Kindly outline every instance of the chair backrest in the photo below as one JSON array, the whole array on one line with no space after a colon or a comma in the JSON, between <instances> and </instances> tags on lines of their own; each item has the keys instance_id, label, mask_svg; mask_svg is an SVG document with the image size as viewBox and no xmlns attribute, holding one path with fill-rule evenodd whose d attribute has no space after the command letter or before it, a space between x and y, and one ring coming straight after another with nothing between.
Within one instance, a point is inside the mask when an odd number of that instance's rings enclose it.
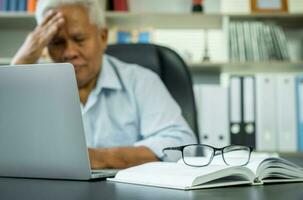
<instances>
[{"instance_id":1,"label":"chair backrest","mask_svg":"<svg viewBox=\"0 0 303 200\"><path fill-rule=\"evenodd\" d=\"M116 57L121 60L125 62L131 63L135 63L152 70L158 74L166 86L173 97L181 107L183 116L187 121L190 126L196 135L197 139L199 140L198 134L196 109L195 104L191 77L186 64L178 54L172 50L166 47L161 46L152 44L117 44L113 45L109 45L106 51L107 54Z\"/></svg>"}]
</instances>

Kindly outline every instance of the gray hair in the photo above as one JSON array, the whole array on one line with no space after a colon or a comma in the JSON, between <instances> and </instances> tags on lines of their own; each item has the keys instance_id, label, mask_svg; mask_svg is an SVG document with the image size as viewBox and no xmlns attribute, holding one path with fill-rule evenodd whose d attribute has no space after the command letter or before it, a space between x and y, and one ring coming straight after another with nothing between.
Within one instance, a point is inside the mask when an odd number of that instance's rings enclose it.
<instances>
[{"instance_id":1,"label":"gray hair","mask_svg":"<svg viewBox=\"0 0 303 200\"><path fill-rule=\"evenodd\" d=\"M45 15L46 11L63 5L80 5L84 6L88 9L89 17L91 23L96 25L98 28L102 28L106 26L105 20L104 11L102 4L103 0L39 0L38 3L35 15L38 24L41 24Z\"/></svg>"}]
</instances>

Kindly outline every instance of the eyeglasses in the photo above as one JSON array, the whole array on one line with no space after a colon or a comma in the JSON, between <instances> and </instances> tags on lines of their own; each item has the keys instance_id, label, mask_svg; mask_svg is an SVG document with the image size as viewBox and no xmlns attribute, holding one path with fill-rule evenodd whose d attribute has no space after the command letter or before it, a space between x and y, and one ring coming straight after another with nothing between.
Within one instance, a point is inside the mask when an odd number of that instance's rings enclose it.
<instances>
[{"instance_id":1,"label":"eyeglasses","mask_svg":"<svg viewBox=\"0 0 303 200\"><path fill-rule=\"evenodd\" d=\"M222 148L216 148L209 145L201 144L192 144L183 146L175 147L168 147L163 149L163 153L166 154L166 151L182 151L182 158L184 163L190 166L197 167L201 167L209 165L212 161L215 156L221 154L224 162L226 165L237 166L242 166L248 164L253 149L250 147L238 145L232 145L226 146Z\"/></svg>"}]
</instances>

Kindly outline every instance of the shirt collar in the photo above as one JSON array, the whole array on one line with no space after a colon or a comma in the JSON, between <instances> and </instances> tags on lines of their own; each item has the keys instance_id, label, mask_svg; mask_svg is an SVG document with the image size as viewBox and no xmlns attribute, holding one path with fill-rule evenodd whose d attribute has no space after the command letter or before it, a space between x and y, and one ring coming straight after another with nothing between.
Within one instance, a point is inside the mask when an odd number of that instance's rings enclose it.
<instances>
[{"instance_id":1,"label":"shirt collar","mask_svg":"<svg viewBox=\"0 0 303 200\"><path fill-rule=\"evenodd\" d=\"M98 78L96 88L95 86L95 91L96 93L100 93L102 89L102 88L107 89L118 90L122 89L122 86L119 78L115 70L114 69L115 66L111 66L113 62L109 62L110 56L104 55L103 57L103 61L100 73Z\"/></svg>"}]
</instances>

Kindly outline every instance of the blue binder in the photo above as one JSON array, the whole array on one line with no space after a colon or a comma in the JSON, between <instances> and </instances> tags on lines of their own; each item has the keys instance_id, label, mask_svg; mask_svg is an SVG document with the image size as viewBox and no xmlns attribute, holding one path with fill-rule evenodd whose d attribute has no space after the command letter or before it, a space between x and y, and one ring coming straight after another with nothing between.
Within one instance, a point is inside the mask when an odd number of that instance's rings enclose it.
<instances>
[{"instance_id":1,"label":"blue binder","mask_svg":"<svg viewBox=\"0 0 303 200\"><path fill-rule=\"evenodd\" d=\"M17 11L18 9L18 0L9 0L9 6L8 10L11 11Z\"/></svg>"},{"instance_id":2,"label":"blue binder","mask_svg":"<svg viewBox=\"0 0 303 200\"><path fill-rule=\"evenodd\" d=\"M2 7L1 11L9 11L9 0L2 0L1 4L2 2Z\"/></svg>"},{"instance_id":3,"label":"blue binder","mask_svg":"<svg viewBox=\"0 0 303 200\"><path fill-rule=\"evenodd\" d=\"M120 44L124 44L131 43L132 37L131 33L128 31L118 31L117 34L117 43Z\"/></svg>"},{"instance_id":4,"label":"blue binder","mask_svg":"<svg viewBox=\"0 0 303 200\"><path fill-rule=\"evenodd\" d=\"M23 12L27 11L27 0L18 0L18 6L17 10L20 11L25 11Z\"/></svg>"},{"instance_id":5,"label":"blue binder","mask_svg":"<svg viewBox=\"0 0 303 200\"><path fill-rule=\"evenodd\" d=\"M297 97L297 118L298 124L298 150L302 152L303 152L303 75L299 76L298 76L296 81Z\"/></svg>"}]
</instances>

